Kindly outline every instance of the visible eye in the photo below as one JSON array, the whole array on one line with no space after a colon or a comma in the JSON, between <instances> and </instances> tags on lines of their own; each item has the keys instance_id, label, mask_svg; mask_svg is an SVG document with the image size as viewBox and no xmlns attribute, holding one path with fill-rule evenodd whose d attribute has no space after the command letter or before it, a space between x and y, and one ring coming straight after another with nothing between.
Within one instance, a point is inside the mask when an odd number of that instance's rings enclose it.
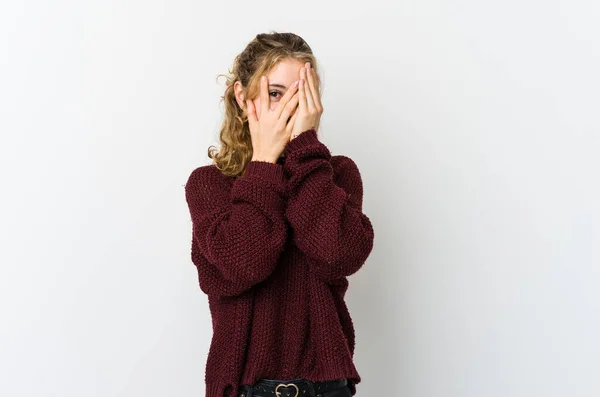
<instances>
[{"instance_id":1,"label":"visible eye","mask_svg":"<svg viewBox=\"0 0 600 397\"><path fill-rule=\"evenodd\" d=\"M276 91L272 91L268 94L271 95L273 98L273 94L279 95L281 96L282 94L280 92ZM275 97L277 97L276 95Z\"/></svg>"}]
</instances>

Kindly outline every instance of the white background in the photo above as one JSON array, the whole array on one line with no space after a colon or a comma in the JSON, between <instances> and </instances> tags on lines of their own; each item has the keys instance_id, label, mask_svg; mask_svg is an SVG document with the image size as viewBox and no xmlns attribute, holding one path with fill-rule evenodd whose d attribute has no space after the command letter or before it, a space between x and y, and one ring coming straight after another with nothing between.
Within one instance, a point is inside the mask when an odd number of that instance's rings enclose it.
<instances>
[{"instance_id":1,"label":"white background","mask_svg":"<svg viewBox=\"0 0 600 397\"><path fill-rule=\"evenodd\" d=\"M226 2L134 0L56 1L4 1L0 7L0 175L2 183L0 273L0 395L8 397L204 396L204 366L212 331L206 298L199 289L190 256L191 226L183 188L192 169L209 163L207 147L217 143L224 80L215 77L228 71L234 58L258 32L291 31L306 39L317 57L324 82L322 139L334 154L350 155L360 167L365 189L364 210L375 227L375 247L365 266L351 277L347 300L357 330L356 365L363 378L356 396L451 397L600 396L600 120L600 24L600 6L594 0L437 1L433 0L344 2Z\"/></svg>"}]
</instances>

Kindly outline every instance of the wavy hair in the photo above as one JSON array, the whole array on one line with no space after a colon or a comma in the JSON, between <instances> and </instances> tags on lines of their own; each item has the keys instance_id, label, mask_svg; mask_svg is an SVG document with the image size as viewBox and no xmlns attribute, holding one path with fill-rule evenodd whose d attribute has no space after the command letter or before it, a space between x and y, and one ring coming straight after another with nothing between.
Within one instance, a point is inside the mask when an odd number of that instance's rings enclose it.
<instances>
[{"instance_id":1,"label":"wavy hair","mask_svg":"<svg viewBox=\"0 0 600 397\"><path fill-rule=\"evenodd\" d=\"M317 63L310 46L298 35L291 33L272 32L258 34L253 40L249 42L243 51L235 57L232 68L228 70L229 74L217 74L217 79L222 76L227 78L225 91L220 102L224 102L224 116L219 135L221 150L212 145L208 148L208 156L222 173L228 176L238 176L242 174L247 164L252 158L253 150L246 109L239 106L235 96L234 83L239 80L244 88L243 95L244 99L254 99L260 95L260 77L269 73L282 61L288 59L295 59L304 63L309 61L319 80Z\"/></svg>"}]
</instances>

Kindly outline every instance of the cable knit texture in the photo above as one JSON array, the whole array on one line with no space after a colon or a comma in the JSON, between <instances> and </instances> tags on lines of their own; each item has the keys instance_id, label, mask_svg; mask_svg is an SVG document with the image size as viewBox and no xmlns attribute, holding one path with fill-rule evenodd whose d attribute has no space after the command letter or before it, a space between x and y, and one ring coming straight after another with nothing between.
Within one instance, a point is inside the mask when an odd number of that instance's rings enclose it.
<instances>
[{"instance_id":1,"label":"cable knit texture","mask_svg":"<svg viewBox=\"0 0 600 397\"><path fill-rule=\"evenodd\" d=\"M361 379L353 362L355 335L353 323L344 299L349 277L360 269L372 250L374 234L370 219L362 212L363 186L358 167L349 157L331 154L327 147L318 139L316 131L312 129L302 133L287 144L283 155L277 163L252 161L247 164L245 174L236 178L223 175L214 165L201 166L192 172L184 188L192 222L191 259L197 270L200 289L207 295L212 319L213 334L205 369L206 397L237 396L243 384L253 384L260 379L287 379L304 378L315 382L348 377L353 396Z\"/></svg>"}]
</instances>

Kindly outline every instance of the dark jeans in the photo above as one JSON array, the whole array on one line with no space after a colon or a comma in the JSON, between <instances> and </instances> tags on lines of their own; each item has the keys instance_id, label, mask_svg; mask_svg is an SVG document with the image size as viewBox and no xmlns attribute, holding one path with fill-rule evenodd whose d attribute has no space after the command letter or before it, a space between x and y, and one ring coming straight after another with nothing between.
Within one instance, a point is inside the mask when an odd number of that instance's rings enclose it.
<instances>
[{"instance_id":1,"label":"dark jeans","mask_svg":"<svg viewBox=\"0 0 600 397\"><path fill-rule=\"evenodd\" d=\"M315 391L315 394L311 394L309 390L303 393L304 388L300 385L300 389L297 397L352 397L351 391L348 385L329 390L323 393ZM249 397L276 397L272 394L265 393L256 387L250 394L246 388L243 388L238 397ZM296 392L295 388L279 388L280 397L286 397L291 392L288 397L295 397ZM289 383L298 383L298 378L293 380L266 380L270 383L274 383L276 385L280 383L288 384Z\"/></svg>"}]
</instances>

